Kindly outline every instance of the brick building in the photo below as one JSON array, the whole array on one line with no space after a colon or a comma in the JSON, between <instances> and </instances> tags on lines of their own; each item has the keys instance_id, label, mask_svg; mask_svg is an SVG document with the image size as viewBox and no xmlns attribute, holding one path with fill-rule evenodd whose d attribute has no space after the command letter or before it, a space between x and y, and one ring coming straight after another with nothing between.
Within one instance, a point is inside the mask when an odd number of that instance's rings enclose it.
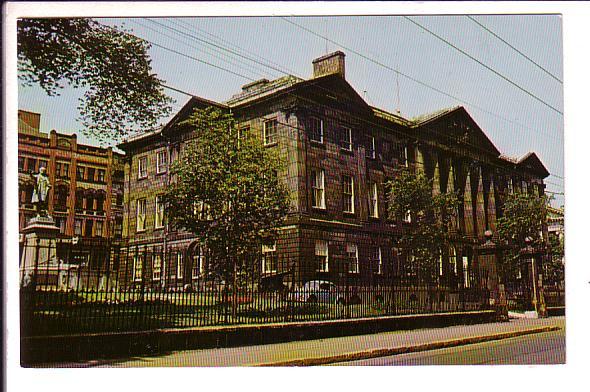
<instances>
[{"instance_id":1,"label":"brick building","mask_svg":"<svg viewBox=\"0 0 590 392\"><path fill-rule=\"evenodd\" d=\"M201 280L206 270L206 254L188 233L172 231L166 224L159 196L169 181L168 168L191 133L178 125L196 107L214 106L224 110L230 110L242 128L258 132L268 148L278 148L288 164L283 176L293 196L291 210L274 247L262 247L261 276L281 273L293 267L299 279L305 280L316 278L336 279L344 273L353 281L375 282L404 274L404 262L395 244L405 220L392 221L387 218L387 199L383 182L395 177L396 169L403 165L421 171L434 180L434 192L458 191L461 201L457 223L455 245L445 252L440 263L441 280L452 286L468 287L476 282L476 267L475 247L483 242L485 230L496 231L496 219L502 212L502 196L516 189L543 194L543 179L549 174L534 152L516 160L502 155L463 107L453 107L410 120L368 105L345 79L345 56L341 51L313 60L313 77L307 81L289 75L273 81L265 79L243 86L241 91L223 104L193 97L166 126L156 131L128 139L119 146L125 151L125 215L123 234L128 243L128 261L119 282L160 287L179 287Z\"/></svg>"},{"instance_id":2,"label":"brick building","mask_svg":"<svg viewBox=\"0 0 590 392\"><path fill-rule=\"evenodd\" d=\"M60 229L58 237L58 258L69 261L94 263L101 258L90 256L98 251L107 249L112 240L122 238L123 204L123 174L122 155L107 148L78 144L76 135L64 135L52 130L49 134L40 132L40 114L19 110L18 119L19 229L23 229L36 213L31 203L34 181L30 174L38 172L41 167L45 167L51 183L51 188L48 197L49 214L54 218L56 226ZM76 236L78 241L71 242Z\"/></svg>"}]
</instances>

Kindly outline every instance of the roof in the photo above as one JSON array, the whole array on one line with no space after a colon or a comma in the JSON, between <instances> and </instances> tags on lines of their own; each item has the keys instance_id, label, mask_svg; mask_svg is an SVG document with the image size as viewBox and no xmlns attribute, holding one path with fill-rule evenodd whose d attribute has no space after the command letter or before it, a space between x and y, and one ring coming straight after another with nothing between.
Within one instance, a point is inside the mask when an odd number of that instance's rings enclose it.
<instances>
[{"instance_id":1,"label":"roof","mask_svg":"<svg viewBox=\"0 0 590 392\"><path fill-rule=\"evenodd\" d=\"M260 98L262 96L270 95L278 91L289 87L304 81L303 79L290 75L289 75L270 81L264 79L250 83L242 87L243 91L234 95L228 100L223 103L231 107L239 105L254 99ZM258 88L251 89L255 86L261 86Z\"/></svg>"},{"instance_id":2,"label":"roof","mask_svg":"<svg viewBox=\"0 0 590 392\"><path fill-rule=\"evenodd\" d=\"M422 125L435 120L455 111L462 106L454 106L447 108L441 109L434 112L429 113L414 117L410 120L413 125L416 126Z\"/></svg>"}]
</instances>

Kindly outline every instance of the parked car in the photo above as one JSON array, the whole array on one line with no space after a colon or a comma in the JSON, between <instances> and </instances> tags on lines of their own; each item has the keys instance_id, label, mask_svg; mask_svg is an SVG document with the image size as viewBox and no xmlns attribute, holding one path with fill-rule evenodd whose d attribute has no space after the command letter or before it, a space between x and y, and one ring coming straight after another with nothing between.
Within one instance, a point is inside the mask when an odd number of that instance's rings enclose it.
<instances>
[{"instance_id":1,"label":"parked car","mask_svg":"<svg viewBox=\"0 0 590 392\"><path fill-rule=\"evenodd\" d=\"M346 289L341 287L337 286L332 282L324 280L314 280L306 282L303 286L287 294L287 301L297 302L318 303L343 304L357 304L361 302L359 297L355 294L346 295Z\"/></svg>"}]
</instances>

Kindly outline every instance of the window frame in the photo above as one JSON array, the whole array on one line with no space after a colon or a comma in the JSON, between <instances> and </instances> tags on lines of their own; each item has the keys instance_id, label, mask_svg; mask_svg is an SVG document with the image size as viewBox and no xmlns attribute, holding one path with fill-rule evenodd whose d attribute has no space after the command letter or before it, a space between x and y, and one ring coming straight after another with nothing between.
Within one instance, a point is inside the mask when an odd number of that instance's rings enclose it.
<instances>
[{"instance_id":1,"label":"window frame","mask_svg":"<svg viewBox=\"0 0 590 392\"><path fill-rule=\"evenodd\" d=\"M348 267L347 272L353 274L360 274L358 245L354 243L346 243L345 249L346 257L348 261Z\"/></svg>"},{"instance_id":2,"label":"window frame","mask_svg":"<svg viewBox=\"0 0 590 392\"><path fill-rule=\"evenodd\" d=\"M176 280L183 279L184 271L184 261L182 252L178 251L176 258Z\"/></svg>"},{"instance_id":3,"label":"window frame","mask_svg":"<svg viewBox=\"0 0 590 392\"><path fill-rule=\"evenodd\" d=\"M268 119L263 122L263 138L264 146L270 146L278 144L278 121L275 117L274 119ZM273 133L271 134L268 133L269 129L273 129L274 129ZM269 124L275 125L271 128L269 126Z\"/></svg>"},{"instance_id":4,"label":"window frame","mask_svg":"<svg viewBox=\"0 0 590 392\"><path fill-rule=\"evenodd\" d=\"M329 272L329 245L327 240L315 240L315 247L314 254L317 260L316 269L317 272ZM324 251L325 249L325 254L319 254L318 251ZM320 257L325 259L320 263Z\"/></svg>"},{"instance_id":5,"label":"window frame","mask_svg":"<svg viewBox=\"0 0 590 392\"><path fill-rule=\"evenodd\" d=\"M373 181L369 183L368 202L369 200L369 218L379 219L379 210L378 189L377 182Z\"/></svg>"},{"instance_id":6,"label":"window frame","mask_svg":"<svg viewBox=\"0 0 590 392\"><path fill-rule=\"evenodd\" d=\"M162 278L162 255L159 253L155 253L152 258L152 280L155 281L160 281ZM159 260L159 265L157 269L156 267L157 265L156 260ZM156 277L156 273L157 271L158 275Z\"/></svg>"},{"instance_id":7,"label":"window frame","mask_svg":"<svg viewBox=\"0 0 590 392\"><path fill-rule=\"evenodd\" d=\"M340 148L345 151L350 152L354 151L353 150L353 145L352 128L348 127L341 127L341 133Z\"/></svg>"},{"instance_id":8,"label":"window frame","mask_svg":"<svg viewBox=\"0 0 590 392\"><path fill-rule=\"evenodd\" d=\"M376 260L377 266L377 274L382 276L383 272L383 264L382 251L380 246L378 246L373 248L373 256ZM375 250L377 251L375 254Z\"/></svg>"},{"instance_id":9,"label":"window frame","mask_svg":"<svg viewBox=\"0 0 590 392\"><path fill-rule=\"evenodd\" d=\"M104 221L100 220L96 220L95 222L94 229L95 236L100 237L102 237L104 233L103 234L104 226Z\"/></svg>"},{"instance_id":10,"label":"window frame","mask_svg":"<svg viewBox=\"0 0 590 392\"><path fill-rule=\"evenodd\" d=\"M354 177L351 175L343 175L342 177L343 191L342 189L344 202L343 203L343 213L348 214L355 214L355 202L354 181ZM350 180L350 185L347 184L347 180ZM350 209L347 209L349 202L350 204ZM350 187L350 189L346 188Z\"/></svg>"},{"instance_id":11,"label":"window frame","mask_svg":"<svg viewBox=\"0 0 590 392\"><path fill-rule=\"evenodd\" d=\"M146 198L141 198L136 200L136 232L145 232L146 230L147 204ZM140 215L142 215L142 226L140 229ZM140 204L142 204L144 208L140 209L140 208Z\"/></svg>"},{"instance_id":12,"label":"window frame","mask_svg":"<svg viewBox=\"0 0 590 392\"><path fill-rule=\"evenodd\" d=\"M164 203L161 202L162 196L163 195L157 195L155 198L155 205L154 224L154 228L157 229L161 229L165 227L165 208Z\"/></svg>"},{"instance_id":13,"label":"window frame","mask_svg":"<svg viewBox=\"0 0 590 392\"><path fill-rule=\"evenodd\" d=\"M318 117L312 116L309 121L309 140L312 142L320 144L324 144L324 120ZM315 122L319 122L319 134L316 134L318 130L317 131L316 127L318 124ZM314 137L319 136L319 140Z\"/></svg>"},{"instance_id":14,"label":"window frame","mask_svg":"<svg viewBox=\"0 0 590 392\"><path fill-rule=\"evenodd\" d=\"M139 180L147 178L147 155L143 155L138 157L138 162L137 179Z\"/></svg>"},{"instance_id":15,"label":"window frame","mask_svg":"<svg viewBox=\"0 0 590 392\"><path fill-rule=\"evenodd\" d=\"M143 279L143 266L145 254L135 254L133 257L133 275L132 280L135 282L141 282Z\"/></svg>"},{"instance_id":16,"label":"window frame","mask_svg":"<svg viewBox=\"0 0 590 392\"><path fill-rule=\"evenodd\" d=\"M276 273L278 269L278 261L276 247L276 241L272 246L262 244L261 251L262 255L261 259L262 263L262 272L265 274ZM271 263L267 263L268 258L267 254L271 254ZM268 268L269 264L275 268Z\"/></svg>"},{"instance_id":17,"label":"window frame","mask_svg":"<svg viewBox=\"0 0 590 392\"><path fill-rule=\"evenodd\" d=\"M312 176L311 180L312 196L312 208L317 209L326 210L325 193L325 173L324 169L312 169L311 172ZM318 196L321 196L319 202L318 204ZM322 181L318 181L319 178ZM317 183L321 182L321 184ZM320 192L322 193L315 193Z\"/></svg>"},{"instance_id":18,"label":"window frame","mask_svg":"<svg viewBox=\"0 0 590 392\"><path fill-rule=\"evenodd\" d=\"M168 154L166 148L156 151L156 174L162 174L167 172L168 166ZM163 162L161 159L162 155L163 157Z\"/></svg>"},{"instance_id":19,"label":"window frame","mask_svg":"<svg viewBox=\"0 0 590 392\"><path fill-rule=\"evenodd\" d=\"M198 279L204 275L205 271L205 267L206 257L204 252L204 248L201 246L196 246L194 251L198 250L198 253L193 253L192 257L193 261L191 271L191 279ZM199 262L195 262L196 259ZM199 268L194 268L197 267Z\"/></svg>"}]
</instances>

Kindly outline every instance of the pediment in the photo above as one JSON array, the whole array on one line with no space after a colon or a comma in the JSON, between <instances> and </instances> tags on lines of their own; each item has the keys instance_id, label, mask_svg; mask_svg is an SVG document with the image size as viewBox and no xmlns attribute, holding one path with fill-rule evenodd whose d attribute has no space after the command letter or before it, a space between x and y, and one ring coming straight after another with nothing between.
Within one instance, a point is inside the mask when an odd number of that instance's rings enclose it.
<instances>
[{"instance_id":1,"label":"pediment","mask_svg":"<svg viewBox=\"0 0 590 392\"><path fill-rule=\"evenodd\" d=\"M549 171L548 171L539 158L534 152L530 152L517 161L517 165L527 171L535 173L540 175L544 178L550 175Z\"/></svg>"},{"instance_id":2,"label":"pediment","mask_svg":"<svg viewBox=\"0 0 590 392\"><path fill-rule=\"evenodd\" d=\"M486 153L498 157L500 152L479 126L462 106L459 106L442 110L415 118L413 127L419 130L423 130L435 136L445 139L449 138L458 145L466 146L475 150L480 153Z\"/></svg>"}]
</instances>

